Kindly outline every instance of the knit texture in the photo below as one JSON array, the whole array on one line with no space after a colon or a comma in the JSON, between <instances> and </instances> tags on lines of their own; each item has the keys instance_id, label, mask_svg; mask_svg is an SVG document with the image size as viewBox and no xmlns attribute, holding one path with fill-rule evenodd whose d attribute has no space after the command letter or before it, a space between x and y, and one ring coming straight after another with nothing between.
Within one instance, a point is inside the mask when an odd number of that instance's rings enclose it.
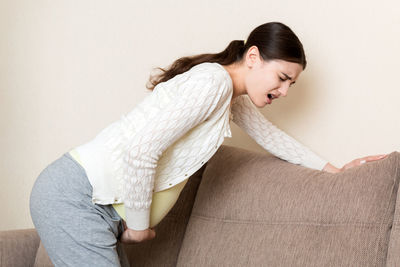
<instances>
[{"instance_id":1,"label":"knit texture","mask_svg":"<svg viewBox=\"0 0 400 267\"><path fill-rule=\"evenodd\" d=\"M150 94L141 101L129 112L97 134L94 139L76 148L93 188L92 202L105 205L124 203L127 227L136 230L148 229L150 222L150 213L153 193L169 188L188 178L213 156L226 137L231 137L229 122L230 118L260 145L272 154L284 160L310 168L321 170L327 162L306 147L277 128L265 118L246 95L237 96L230 106L233 90L233 85L229 74L220 64L206 62L197 65L165 82L159 83Z\"/></svg>"},{"instance_id":2,"label":"knit texture","mask_svg":"<svg viewBox=\"0 0 400 267\"><path fill-rule=\"evenodd\" d=\"M243 130L255 141L266 150L275 156L294 164L300 164L303 166L314 169L322 170L323 168L328 162L320 157L308 148L278 128L269 121L265 117L251 101L248 95L240 95L234 99L231 112L232 111L233 122Z\"/></svg>"},{"instance_id":3,"label":"knit texture","mask_svg":"<svg viewBox=\"0 0 400 267\"><path fill-rule=\"evenodd\" d=\"M126 209L126 215L128 227L139 230L147 229L149 225L150 210L154 185L154 180L157 164L162 154L167 148L190 130L210 117L219 105L225 103L232 93L225 80L224 76L219 72L193 72L175 78L174 82L176 95L169 98L169 102L162 103L150 113L146 114L146 119L147 123L141 129L137 129L134 138L130 138L124 144L126 151L124 156L123 195L124 204Z\"/></svg>"}]
</instances>

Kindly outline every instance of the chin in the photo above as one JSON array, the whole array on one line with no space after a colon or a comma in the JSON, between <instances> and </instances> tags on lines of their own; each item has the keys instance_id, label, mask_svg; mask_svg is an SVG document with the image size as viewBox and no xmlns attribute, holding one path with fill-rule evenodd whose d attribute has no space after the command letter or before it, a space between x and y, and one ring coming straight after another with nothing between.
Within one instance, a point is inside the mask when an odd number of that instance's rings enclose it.
<instances>
[{"instance_id":1,"label":"chin","mask_svg":"<svg viewBox=\"0 0 400 267\"><path fill-rule=\"evenodd\" d=\"M259 106L261 105L255 105L259 108L261 108L265 106L267 104L262 104L264 105Z\"/></svg>"},{"instance_id":2,"label":"chin","mask_svg":"<svg viewBox=\"0 0 400 267\"><path fill-rule=\"evenodd\" d=\"M254 105L259 108L260 108L264 107L268 104L263 101L260 102L263 104L259 105L253 102Z\"/></svg>"},{"instance_id":3,"label":"chin","mask_svg":"<svg viewBox=\"0 0 400 267\"><path fill-rule=\"evenodd\" d=\"M263 100L265 99L257 99L257 98L255 99L259 101L258 102L254 101L252 97L249 96L249 97L251 101L256 107L261 108L266 106L268 104Z\"/></svg>"}]
</instances>

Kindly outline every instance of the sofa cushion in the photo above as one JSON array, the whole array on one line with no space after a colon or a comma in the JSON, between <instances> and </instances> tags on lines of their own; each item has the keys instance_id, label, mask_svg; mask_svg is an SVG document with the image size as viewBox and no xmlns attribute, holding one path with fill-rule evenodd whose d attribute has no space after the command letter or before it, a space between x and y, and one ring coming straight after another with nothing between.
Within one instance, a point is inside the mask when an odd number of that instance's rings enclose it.
<instances>
[{"instance_id":1,"label":"sofa cushion","mask_svg":"<svg viewBox=\"0 0 400 267\"><path fill-rule=\"evenodd\" d=\"M43 245L42 241L40 241L40 244L35 258L34 267L53 267L54 265L51 261Z\"/></svg>"},{"instance_id":2,"label":"sofa cushion","mask_svg":"<svg viewBox=\"0 0 400 267\"><path fill-rule=\"evenodd\" d=\"M268 154L254 152L239 148L223 145L207 163L188 224L176 266L384 266L392 223L399 180L398 166L400 162L400 153L394 152L384 159L367 163L336 174L316 170L293 164Z\"/></svg>"},{"instance_id":3,"label":"sofa cushion","mask_svg":"<svg viewBox=\"0 0 400 267\"><path fill-rule=\"evenodd\" d=\"M0 266L11 266L15 267L24 266L33 266L34 258L38 248L39 244L39 238L35 229L19 229L17 230L12 230L0 231Z\"/></svg>"}]
</instances>

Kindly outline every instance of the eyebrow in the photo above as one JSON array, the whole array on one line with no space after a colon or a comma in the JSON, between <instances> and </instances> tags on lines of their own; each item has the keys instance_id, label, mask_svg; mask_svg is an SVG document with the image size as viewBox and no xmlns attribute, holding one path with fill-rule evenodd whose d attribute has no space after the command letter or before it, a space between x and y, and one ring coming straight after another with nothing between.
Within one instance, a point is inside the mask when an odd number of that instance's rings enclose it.
<instances>
[{"instance_id":1,"label":"eyebrow","mask_svg":"<svg viewBox=\"0 0 400 267\"><path fill-rule=\"evenodd\" d=\"M286 76L287 79L292 80L292 78L288 75L287 74L282 72L283 75ZM292 84L296 83L294 82L292 83L290 84Z\"/></svg>"}]
</instances>

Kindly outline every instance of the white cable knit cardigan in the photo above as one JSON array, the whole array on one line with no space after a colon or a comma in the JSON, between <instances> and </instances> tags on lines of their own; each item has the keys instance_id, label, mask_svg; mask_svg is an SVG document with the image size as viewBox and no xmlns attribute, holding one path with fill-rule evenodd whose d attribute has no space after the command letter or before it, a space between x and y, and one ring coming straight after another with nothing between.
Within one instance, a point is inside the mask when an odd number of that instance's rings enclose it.
<instances>
[{"instance_id":1,"label":"white cable knit cardigan","mask_svg":"<svg viewBox=\"0 0 400 267\"><path fill-rule=\"evenodd\" d=\"M153 91L148 95L131 111L102 130L92 140L75 148L79 155L93 189L92 203L105 204L124 203L127 227L136 230L143 230L149 228L150 210L153 193L169 188L188 178L210 159L221 145L225 137L231 137L230 119L241 128L260 145L272 154L286 161L314 169L321 170L328 162L276 127L263 116L247 95L237 96L230 107L233 91L233 85L229 74L220 64L207 62L197 65L165 82L157 84Z\"/></svg>"}]
</instances>

